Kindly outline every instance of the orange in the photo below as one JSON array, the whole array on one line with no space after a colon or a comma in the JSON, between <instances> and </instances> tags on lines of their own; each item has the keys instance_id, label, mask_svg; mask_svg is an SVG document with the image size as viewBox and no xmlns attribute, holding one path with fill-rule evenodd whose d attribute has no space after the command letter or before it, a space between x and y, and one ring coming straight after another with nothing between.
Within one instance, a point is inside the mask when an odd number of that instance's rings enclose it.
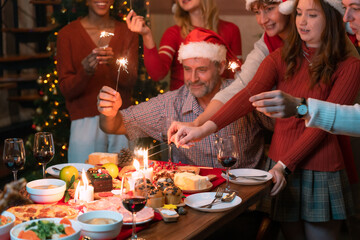
<instances>
[{"instance_id":1,"label":"orange","mask_svg":"<svg viewBox=\"0 0 360 240\"><path fill-rule=\"evenodd\" d=\"M75 180L78 179L79 175L78 170L73 166L69 165L62 168L59 175L59 178L67 183L67 187L68 186L73 175L75 176Z\"/></svg>"},{"instance_id":2,"label":"orange","mask_svg":"<svg viewBox=\"0 0 360 240\"><path fill-rule=\"evenodd\" d=\"M119 172L118 166L116 164L112 163L106 163L101 166L106 168L106 169L112 177L112 178L116 178L118 176Z\"/></svg>"}]
</instances>

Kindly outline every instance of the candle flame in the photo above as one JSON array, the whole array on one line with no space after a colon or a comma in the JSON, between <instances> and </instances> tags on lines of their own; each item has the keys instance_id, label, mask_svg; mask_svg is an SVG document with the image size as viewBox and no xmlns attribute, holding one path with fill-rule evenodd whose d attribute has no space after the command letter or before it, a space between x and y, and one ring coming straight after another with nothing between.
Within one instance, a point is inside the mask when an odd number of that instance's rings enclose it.
<instances>
[{"instance_id":1,"label":"candle flame","mask_svg":"<svg viewBox=\"0 0 360 240\"><path fill-rule=\"evenodd\" d=\"M147 169L148 167L148 149L144 149L140 148L141 149L137 149L135 150L135 154L138 158L142 158L143 159L144 169Z\"/></svg>"},{"instance_id":2,"label":"candle flame","mask_svg":"<svg viewBox=\"0 0 360 240\"><path fill-rule=\"evenodd\" d=\"M134 166L137 172L138 170L139 172L140 166L140 164L138 160L134 159L133 167Z\"/></svg>"},{"instance_id":3,"label":"candle flame","mask_svg":"<svg viewBox=\"0 0 360 240\"><path fill-rule=\"evenodd\" d=\"M233 72L237 71L238 68L240 68L240 66L237 62L233 61L230 61L228 65L228 69L229 69Z\"/></svg>"}]
</instances>

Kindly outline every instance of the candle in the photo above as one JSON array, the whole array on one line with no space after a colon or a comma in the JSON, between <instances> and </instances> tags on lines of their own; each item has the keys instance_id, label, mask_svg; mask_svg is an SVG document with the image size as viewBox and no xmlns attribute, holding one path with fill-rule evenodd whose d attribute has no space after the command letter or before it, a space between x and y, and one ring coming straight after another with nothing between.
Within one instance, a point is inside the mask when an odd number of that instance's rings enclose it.
<instances>
[{"instance_id":1,"label":"candle","mask_svg":"<svg viewBox=\"0 0 360 240\"><path fill-rule=\"evenodd\" d=\"M82 179L83 185L81 186L80 182L77 187L75 192L74 199L75 202L79 201L83 201L88 202L94 201L94 187L90 185L85 173L84 169L82 169Z\"/></svg>"},{"instance_id":2,"label":"candle","mask_svg":"<svg viewBox=\"0 0 360 240\"><path fill-rule=\"evenodd\" d=\"M152 180L153 176L153 168L149 168L148 161L148 150L143 149L139 149L135 151L135 153L136 155L143 159L143 165L144 167L140 171L144 174L145 178Z\"/></svg>"}]
</instances>

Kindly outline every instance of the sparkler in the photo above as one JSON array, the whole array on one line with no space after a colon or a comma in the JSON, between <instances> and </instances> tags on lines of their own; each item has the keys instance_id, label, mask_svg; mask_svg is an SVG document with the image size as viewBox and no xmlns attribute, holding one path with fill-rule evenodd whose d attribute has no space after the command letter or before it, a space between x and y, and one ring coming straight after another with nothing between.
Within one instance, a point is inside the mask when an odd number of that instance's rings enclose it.
<instances>
[{"instance_id":1,"label":"sparkler","mask_svg":"<svg viewBox=\"0 0 360 240\"><path fill-rule=\"evenodd\" d=\"M240 65L235 61L230 61L228 65L228 69L229 69L233 72L234 72L236 77L240 80L244 87L247 91L250 97L252 96L252 95L248 89L247 90L246 85L245 83L239 74L240 72Z\"/></svg>"},{"instance_id":2,"label":"sparkler","mask_svg":"<svg viewBox=\"0 0 360 240\"><path fill-rule=\"evenodd\" d=\"M132 0L130 0L130 9L132 9Z\"/></svg>"},{"instance_id":3,"label":"sparkler","mask_svg":"<svg viewBox=\"0 0 360 240\"><path fill-rule=\"evenodd\" d=\"M128 63L128 62L127 58L121 58L116 60L116 64L119 65L117 78L116 85L116 92L118 89L118 83L120 75L121 69L122 69L128 73L127 67Z\"/></svg>"}]
</instances>

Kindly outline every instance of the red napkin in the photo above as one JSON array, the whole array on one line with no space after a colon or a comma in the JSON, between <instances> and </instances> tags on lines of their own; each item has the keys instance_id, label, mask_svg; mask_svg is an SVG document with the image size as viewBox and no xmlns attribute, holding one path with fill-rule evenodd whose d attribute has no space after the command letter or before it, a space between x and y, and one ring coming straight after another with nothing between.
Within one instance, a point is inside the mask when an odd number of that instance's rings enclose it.
<instances>
[{"instance_id":1,"label":"red napkin","mask_svg":"<svg viewBox=\"0 0 360 240\"><path fill-rule=\"evenodd\" d=\"M212 182L213 186L212 189L213 189L220 185L226 181L221 175L222 174L222 170L225 170L223 169L217 168L209 169L205 169L201 168L200 171L200 175L203 176L211 175L212 174L217 176L217 178L213 181Z\"/></svg>"}]
</instances>

